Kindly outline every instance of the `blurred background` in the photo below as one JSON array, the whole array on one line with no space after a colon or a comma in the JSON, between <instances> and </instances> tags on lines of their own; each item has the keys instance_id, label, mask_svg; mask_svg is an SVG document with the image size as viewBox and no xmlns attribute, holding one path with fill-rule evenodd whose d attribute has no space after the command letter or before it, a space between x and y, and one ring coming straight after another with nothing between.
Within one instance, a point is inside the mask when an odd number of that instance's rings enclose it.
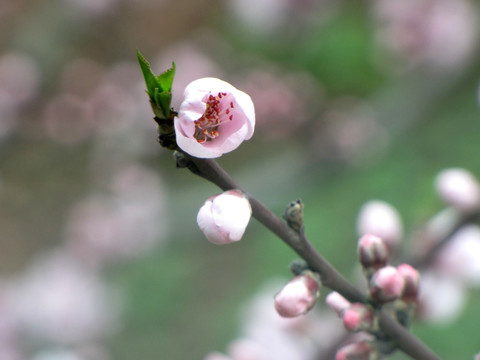
<instances>
[{"instance_id":1,"label":"blurred background","mask_svg":"<svg viewBox=\"0 0 480 360\"><path fill-rule=\"evenodd\" d=\"M480 177L479 59L479 4L473 0L205 0L1 0L0 7L0 360L202 359L216 350L235 359L327 359L328 347L343 336L338 319L321 304L305 319L291 322L279 320L273 312L273 296L289 278L288 266L295 254L253 219L241 242L222 247L209 244L196 226L196 213L206 198L220 190L184 170L177 170L170 152L159 147L155 128L134 50L139 49L159 74L175 62L177 66L173 105L178 108L185 85L204 75L222 78L251 95L256 107L257 125L254 138L218 160L244 187L280 215L289 201L303 199L307 236L330 262L349 278L361 284L356 266L357 216L364 203L374 199L390 204L396 220L399 258L418 250L412 235L445 206L433 187L436 174L444 168L461 167ZM430 286L430 306L412 329L444 359L469 359L480 350L478 323L480 316L478 280L466 286L459 280L443 278ZM391 358L406 359L401 353Z\"/></svg>"}]
</instances>

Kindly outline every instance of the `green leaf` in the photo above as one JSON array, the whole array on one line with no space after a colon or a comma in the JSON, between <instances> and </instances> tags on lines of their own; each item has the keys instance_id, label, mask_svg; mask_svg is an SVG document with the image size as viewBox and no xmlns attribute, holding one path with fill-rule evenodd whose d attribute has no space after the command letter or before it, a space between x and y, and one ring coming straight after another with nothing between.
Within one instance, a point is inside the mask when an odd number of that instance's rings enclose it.
<instances>
[{"instance_id":1,"label":"green leaf","mask_svg":"<svg viewBox=\"0 0 480 360\"><path fill-rule=\"evenodd\" d=\"M157 77L158 83L159 81L161 91L171 92L174 78L176 70L176 66L174 62L172 62L172 67L161 74Z\"/></svg>"},{"instance_id":2,"label":"green leaf","mask_svg":"<svg viewBox=\"0 0 480 360\"><path fill-rule=\"evenodd\" d=\"M152 101L154 98L155 89L160 89L161 85L154 73L151 70L149 62L145 60L145 59L137 49L137 57L144 77L147 89L147 91Z\"/></svg>"},{"instance_id":3,"label":"green leaf","mask_svg":"<svg viewBox=\"0 0 480 360\"><path fill-rule=\"evenodd\" d=\"M155 103L159 105L163 110L167 119L170 115L170 107L172 96L171 92L164 91L162 92L156 92L155 95Z\"/></svg>"},{"instance_id":4,"label":"green leaf","mask_svg":"<svg viewBox=\"0 0 480 360\"><path fill-rule=\"evenodd\" d=\"M152 109L157 117L161 119L168 119L171 115L170 107L172 96L171 91L175 74L176 66L174 62L172 62L172 67L161 74L157 76L151 71L150 65L137 49L137 56L147 87L147 92L150 98Z\"/></svg>"}]
</instances>

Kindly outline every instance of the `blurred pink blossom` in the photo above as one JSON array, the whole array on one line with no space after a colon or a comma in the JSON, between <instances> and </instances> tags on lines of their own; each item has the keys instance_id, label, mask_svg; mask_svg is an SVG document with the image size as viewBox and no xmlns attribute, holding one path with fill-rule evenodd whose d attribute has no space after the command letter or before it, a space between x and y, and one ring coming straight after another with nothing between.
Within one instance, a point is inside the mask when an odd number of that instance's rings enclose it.
<instances>
[{"instance_id":1,"label":"blurred pink blossom","mask_svg":"<svg viewBox=\"0 0 480 360\"><path fill-rule=\"evenodd\" d=\"M253 134L255 125L255 112L253 102L247 94L237 89L228 83L215 78L203 78L194 81L187 86L184 93L184 99L174 120L177 144L183 150L193 156L201 158L216 158L237 148L243 141L251 138Z\"/></svg>"},{"instance_id":2,"label":"blurred pink blossom","mask_svg":"<svg viewBox=\"0 0 480 360\"><path fill-rule=\"evenodd\" d=\"M370 342L364 341L356 342L347 345L343 347L338 351L336 355L335 360L378 360L379 358L378 351L372 346Z\"/></svg>"},{"instance_id":3,"label":"blurred pink blossom","mask_svg":"<svg viewBox=\"0 0 480 360\"><path fill-rule=\"evenodd\" d=\"M127 132L138 120L136 114L137 108L133 96L125 89L119 86L114 85L107 82L102 82L91 94L88 103L91 113L91 121L95 123L95 130L108 136L122 131ZM145 118L145 123L149 120Z\"/></svg>"},{"instance_id":4,"label":"blurred pink blossom","mask_svg":"<svg viewBox=\"0 0 480 360\"><path fill-rule=\"evenodd\" d=\"M17 107L34 98L37 94L41 79L41 74L38 64L29 55L17 52L10 52L0 56L0 99L6 98L5 103Z\"/></svg>"},{"instance_id":5,"label":"blurred pink blossom","mask_svg":"<svg viewBox=\"0 0 480 360\"><path fill-rule=\"evenodd\" d=\"M22 345L22 339L20 331L20 323L12 310L15 300L12 295L15 284L14 281L4 279L0 283L0 359L4 360L23 360L23 356L21 347Z\"/></svg>"},{"instance_id":6,"label":"blurred pink blossom","mask_svg":"<svg viewBox=\"0 0 480 360\"><path fill-rule=\"evenodd\" d=\"M46 105L44 113L44 125L46 134L53 140L62 144L74 144L86 140L93 130L94 124L92 117L89 114L89 110L85 102L76 96L67 94L62 94L50 100Z\"/></svg>"},{"instance_id":7,"label":"blurred pink blossom","mask_svg":"<svg viewBox=\"0 0 480 360\"><path fill-rule=\"evenodd\" d=\"M289 0L231 0L227 3L231 11L237 19L243 22L247 28L252 28L256 31L262 33L270 32L279 26L285 19L288 15L289 6L288 8Z\"/></svg>"},{"instance_id":8,"label":"blurred pink blossom","mask_svg":"<svg viewBox=\"0 0 480 360\"><path fill-rule=\"evenodd\" d=\"M105 349L98 345L91 345L89 344L85 345L81 344L83 345L72 347L73 348L65 347L56 347L42 350L34 354L29 360L112 360Z\"/></svg>"},{"instance_id":9,"label":"blurred pink blossom","mask_svg":"<svg viewBox=\"0 0 480 360\"><path fill-rule=\"evenodd\" d=\"M378 21L378 36L380 43L394 54L398 55L406 61L407 65L414 66L421 64L433 66L442 69L454 68L465 62L475 49L478 36L478 23L479 15L477 9L470 0L405 0L401 1L391 0L375 0L374 5L374 11Z\"/></svg>"},{"instance_id":10,"label":"blurred pink blossom","mask_svg":"<svg viewBox=\"0 0 480 360\"><path fill-rule=\"evenodd\" d=\"M255 104L255 109L257 121L256 126L263 136L270 137L290 137L294 136L296 130L304 124L311 115L315 107L319 107L323 99L323 92L318 83L310 76L300 73L289 73L285 76L285 70L272 70L274 64L268 64L259 68L255 68L238 76L238 83L251 97Z\"/></svg>"},{"instance_id":11,"label":"blurred pink blossom","mask_svg":"<svg viewBox=\"0 0 480 360\"><path fill-rule=\"evenodd\" d=\"M401 218L397 210L393 206L386 202L379 200L371 200L362 205L362 206L357 217L357 232L360 236L364 234L371 234L377 236L383 240L391 251L397 248L401 241L403 236L403 226Z\"/></svg>"},{"instance_id":12,"label":"blurred pink blossom","mask_svg":"<svg viewBox=\"0 0 480 360\"><path fill-rule=\"evenodd\" d=\"M110 10L117 4L118 4L118 0L63 0L72 5L78 10L79 10L82 15L93 16L103 15L106 12Z\"/></svg>"},{"instance_id":13,"label":"blurred pink blossom","mask_svg":"<svg viewBox=\"0 0 480 360\"><path fill-rule=\"evenodd\" d=\"M271 357L262 346L258 343L250 339L243 338L232 341L228 347L228 352L233 360L267 360Z\"/></svg>"},{"instance_id":14,"label":"blurred pink blossom","mask_svg":"<svg viewBox=\"0 0 480 360\"><path fill-rule=\"evenodd\" d=\"M459 282L455 279L432 271L427 272L423 272L420 281L420 287L419 302L417 314L422 319L432 323L445 325L455 320L466 306L467 293L464 285Z\"/></svg>"},{"instance_id":15,"label":"blurred pink blossom","mask_svg":"<svg viewBox=\"0 0 480 360\"><path fill-rule=\"evenodd\" d=\"M208 353L205 357L204 360L235 360L230 357L221 353L217 352L210 352L212 353Z\"/></svg>"},{"instance_id":16,"label":"blurred pink blossom","mask_svg":"<svg viewBox=\"0 0 480 360\"><path fill-rule=\"evenodd\" d=\"M8 52L0 56L0 138L7 136L16 129L19 124L18 113L24 105L37 96L42 78L38 64L29 55L18 52Z\"/></svg>"},{"instance_id":17,"label":"blurred pink blossom","mask_svg":"<svg viewBox=\"0 0 480 360\"><path fill-rule=\"evenodd\" d=\"M375 119L375 113L372 105L356 98L348 97L343 97L331 102L329 107L324 113L314 124L312 128L312 140L311 142L312 152L321 158L337 161L345 161L351 163L356 163L360 161L364 161L366 157L377 157L381 155L384 148L388 145L389 137L387 132L383 126Z\"/></svg>"},{"instance_id":18,"label":"blurred pink blossom","mask_svg":"<svg viewBox=\"0 0 480 360\"><path fill-rule=\"evenodd\" d=\"M466 169L458 168L450 168L441 171L436 177L435 182L435 187L439 196L448 204L456 208L461 211L472 211L480 207L480 184L473 174Z\"/></svg>"},{"instance_id":19,"label":"blurred pink blossom","mask_svg":"<svg viewBox=\"0 0 480 360\"><path fill-rule=\"evenodd\" d=\"M67 63L63 68L60 81L60 88L62 93L74 95L84 100L89 97L96 87L99 85L103 78L105 70L102 65L90 58L77 58Z\"/></svg>"},{"instance_id":20,"label":"blurred pink blossom","mask_svg":"<svg viewBox=\"0 0 480 360\"><path fill-rule=\"evenodd\" d=\"M162 182L158 175L148 168L136 165L131 165L116 171L113 176L113 181L110 185L110 192L88 196L76 204L68 213L65 232L67 241L67 246L85 261L89 261L93 265L100 265L105 261L128 259L141 255L150 250L164 239L167 233L165 226L165 195Z\"/></svg>"},{"instance_id":21,"label":"blurred pink blossom","mask_svg":"<svg viewBox=\"0 0 480 360\"><path fill-rule=\"evenodd\" d=\"M458 230L436 256L435 261L435 269L440 273L444 274L444 276L451 277L453 280L466 285L475 286L480 286L480 227L477 225L466 225Z\"/></svg>"},{"instance_id":22,"label":"blurred pink blossom","mask_svg":"<svg viewBox=\"0 0 480 360\"><path fill-rule=\"evenodd\" d=\"M112 294L101 281L97 274L87 270L74 258L59 252L37 258L22 276L18 278L12 293L13 305L12 311L19 320L25 333L36 339L52 342L58 344L77 344L111 335L116 326L118 307Z\"/></svg>"},{"instance_id":23,"label":"blurred pink blossom","mask_svg":"<svg viewBox=\"0 0 480 360\"><path fill-rule=\"evenodd\" d=\"M283 318L277 313L272 305L272 293L282 285L277 282L264 287L245 307L242 319L244 323L242 337L256 342L269 354L269 359L282 360L300 359L305 360L314 360L318 358L318 353L329 346L328 344L343 333L342 327L335 314L331 311L317 312L313 310L303 316L294 318Z\"/></svg>"}]
</instances>

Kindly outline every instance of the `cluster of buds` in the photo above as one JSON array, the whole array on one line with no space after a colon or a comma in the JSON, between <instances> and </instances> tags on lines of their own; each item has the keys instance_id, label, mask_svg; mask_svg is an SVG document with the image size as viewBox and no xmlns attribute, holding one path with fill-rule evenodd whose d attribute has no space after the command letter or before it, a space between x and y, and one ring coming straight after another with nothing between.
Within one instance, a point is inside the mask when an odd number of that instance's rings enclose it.
<instances>
[{"instance_id":1,"label":"cluster of buds","mask_svg":"<svg viewBox=\"0 0 480 360\"><path fill-rule=\"evenodd\" d=\"M378 324L377 309L388 303L392 304L393 310L399 322L404 326L408 325L415 309L419 286L419 275L416 269L407 264L402 264L396 267L388 265L388 247L381 238L367 233L358 240L358 256L368 282L369 292L369 303L351 303L338 293L333 292L327 296L326 302L341 318L346 329L351 332L364 331L374 336L377 340L355 342L340 349L337 353L336 360L357 359L375 360L379 358L380 349L389 348L385 346L379 346L381 342L385 342L388 338L380 330Z\"/></svg>"},{"instance_id":2,"label":"cluster of buds","mask_svg":"<svg viewBox=\"0 0 480 360\"><path fill-rule=\"evenodd\" d=\"M407 303L415 302L418 294L419 280L419 275L416 269L407 264L402 264L397 267L388 265L388 248L382 239L374 235L366 234L359 239L357 248L359 259L369 284L369 295L372 302L379 305L394 301L399 299Z\"/></svg>"},{"instance_id":3,"label":"cluster of buds","mask_svg":"<svg viewBox=\"0 0 480 360\"><path fill-rule=\"evenodd\" d=\"M378 325L378 318L374 309L370 304L356 303L351 303L337 292L331 292L326 298L326 302L329 307L333 309L342 320L345 328L351 332L357 332L364 331L370 333L377 333L379 328ZM375 343L371 341L363 340L351 343L339 349L336 355L336 360L347 360L356 359L375 360L379 358L379 352Z\"/></svg>"}]
</instances>

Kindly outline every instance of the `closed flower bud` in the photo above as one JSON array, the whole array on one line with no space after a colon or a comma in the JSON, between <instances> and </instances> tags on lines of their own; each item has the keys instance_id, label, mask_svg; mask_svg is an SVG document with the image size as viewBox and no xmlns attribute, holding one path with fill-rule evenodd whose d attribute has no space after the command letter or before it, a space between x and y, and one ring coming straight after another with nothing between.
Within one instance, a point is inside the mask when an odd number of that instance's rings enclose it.
<instances>
[{"instance_id":1,"label":"closed flower bud","mask_svg":"<svg viewBox=\"0 0 480 360\"><path fill-rule=\"evenodd\" d=\"M462 211L471 211L479 208L480 204L480 187L476 178L467 170L459 168L452 168L450 169L445 169L438 174L435 181L435 187L440 197L448 204Z\"/></svg>"},{"instance_id":2,"label":"closed flower bud","mask_svg":"<svg viewBox=\"0 0 480 360\"><path fill-rule=\"evenodd\" d=\"M372 307L361 303L353 303L350 307L345 310L342 315L342 318L344 326L347 330L355 332L360 331L369 331L377 329L376 320L374 311Z\"/></svg>"},{"instance_id":3,"label":"closed flower bud","mask_svg":"<svg viewBox=\"0 0 480 360\"><path fill-rule=\"evenodd\" d=\"M418 271L409 264L402 264L397 267L398 271L404 280L405 284L402 295L401 294L401 299L406 302L415 302L417 299L419 288L420 277Z\"/></svg>"},{"instance_id":4,"label":"closed flower bud","mask_svg":"<svg viewBox=\"0 0 480 360\"><path fill-rule=\"evenodd\" d=\"M325 300L327 305L336 312L338 316L342 316L341 315L346 309L350 307L351 303L345 298L337 292L331 292L326 298Z\"/></svg>"},{"instance_id":5,"label":"closed flower bud","mask_svg":"<svg viewBox=\"0 0 480 360\"><path fill-rule=\"evenodd\" d=\"M392 266L389 266L378 269L373 275L370 281L369 288L370 298L377 303L384 303L392 301L398 298L402 295L405 284L404 278L396 268Z\"/></svg>"},{"instance_id":6,"label":"closed flower bud","mask_svg":"<svg viewBox=\"0 0 480 360\"><path fill-rule=\"evenodd\" d=\"M280 316L290 318L299 316L305 314L314 306L319 294L319 283L314 274L307 271L302 275L297 276L287 283L275 297L274 302L275 309L276 309Z\"/></svg>"},{"instance_id":7,"label":"closed flower bud","mask_svg":"<svg viewBox=\"0 0 480 360\"><path fill-rule=\"evenodd\" d=\"M200 209L197 216L197 222L199 227L210 242L219 245L226 244L240 240L243 235L251 216L251 207L248 200L240 190L230 190L216 196L209 198Z\"/></svg>"},{"instance_id":8,"label":"closed flower bud","mask_svg":"<svg viewBox=\"0 0 480 360\"><path fill-rule=\"evenodd\" d=\"M343 347L338 351L336 355L335 360L375 360L379 359L378 350L370 343L366 341L360 341L362 342L357 342L347 345Z\"/></svg>"},{"instance_id":9,"label":"closed flower bud","mask_svg":"<svg viewBox=\"0 0 480 360\"><path fill-rule=\"evenodd\" d=\"M183 101L180 106L178 114L174 121L177 145L185 152L195 157L202 158L215 158L235 149L245 140L250 139L254 132L255 120L254 106L250 96L227 83L215 78L203 78L194 81L186 87Z\"/></svg>"},{"instance_id":10,"label":"closed flower bud","mask_svg":"<svg viewBox=\"0 0 480 360\"><path fill-rule=\"evenodd\" d=\"M380 238L376 236L370 234L366 234L359 239L357 249L359 260L365 270L367 271L368 275L372 275L376 270L383 267L387 264L388 258L388 250L386 245L384 241Z\"/></svg>"}]
</instances>

